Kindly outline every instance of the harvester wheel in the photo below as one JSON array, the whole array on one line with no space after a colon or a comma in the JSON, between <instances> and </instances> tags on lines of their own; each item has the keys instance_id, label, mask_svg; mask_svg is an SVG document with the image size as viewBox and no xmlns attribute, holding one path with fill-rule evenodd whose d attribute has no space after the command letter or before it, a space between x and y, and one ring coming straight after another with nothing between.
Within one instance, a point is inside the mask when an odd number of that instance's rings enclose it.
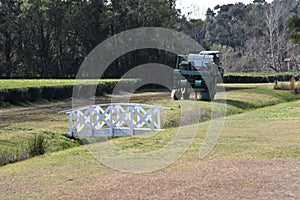
<instances>
[{"instance_id":1,"label":"harvester wheel","mask_svg":"<svg viewBox=\"0 0 300 200\"><path fill-rule=\"evenodd\" d=\"M175 101L176 100L180 100L182 96L182 92L180 90L176 90L173 97Z\"/></svg>"},{"instance_id":2,"label":"harvester wheel","mask_svg":"<svg viewBox=\"0 0 300 200\"><path fill-rule=\"evenodd\" d=\"M188 99L190 98L190 92L187 91L183 93L183 99L187 100Z\"/></svg>"},{"instance_id":3,"label":"harvester wheel","mask_svg":"<svg viewBox=\"0 0 300 200\"><path fill-rule=\"evenodd\" d=\"M202 92L201 95L201 100L208 101L213 101L214 99L214 95L210 95L209 91L204 91L206 92Z\"/></svg>"}]
</instances>

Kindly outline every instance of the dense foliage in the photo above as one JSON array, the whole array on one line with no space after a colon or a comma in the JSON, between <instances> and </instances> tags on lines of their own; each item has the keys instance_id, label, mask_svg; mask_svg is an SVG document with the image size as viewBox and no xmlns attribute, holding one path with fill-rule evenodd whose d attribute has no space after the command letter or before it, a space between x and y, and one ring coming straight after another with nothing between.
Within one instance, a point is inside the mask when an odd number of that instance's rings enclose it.
<instances>
[{"instance_id":1,"label":"dense foliage","mask_svg":"<svg viewBox=\"0 0 300 200\"><path fill-rule=\"evenodd\" d=\"M242 3L223 5L208 9L206 13L206 20L192 19L181 14L180 10L176 9L176 0L75 0L0 0L0 77L10 78L14 77L35 78L74 78L83 60L94 47L106 39L120 32L140 27L164 27L174 29L186 33L209 49L221 51L223 64L227 71L298 71L300 62L299 53L299 34L300 30L299 15L299 0L276 0L271 3L267 3L263 0L255 0L247 6ZM131 68L141 64L157 62L171 66L175 66L175 58L171 53L155 49L148 49L131 52L121 57L113 63L110 71L106 72L105 77L118 77Z\"/></svg>"},{"instance_id":2,"label":"dense foliage","mask_svg":"<svg viewBox=\"0 0 300 200\"><path fill-rule=\"evenodd\" d=\"M178 12L175 8L175 0L152 0L148 1L134 0L113 0L109 1L103 0L75 0L77 1L67 0L0 0L0 75L8 77L39 77L43 78L56 77L74 77L82 61L93 48L105 39L123 31L139 27L148 26L163 27L174 28L178 16ZM114 64L119 65L130 65L130 63L123 61L125 59L122 59Z\"/></svg>"},{"instance_id":3,"label":"dense foliage","mask_svg":"<svg viewBox=\"0 0 300 200\"><path fill-rule=\"evenodd\" d=\"M220 50L223 54L223 64L227 71L273 71L277 72L290 71L299 71L300 64L299 47L297 38L299 35L299 0L275 0L271 3L268 3L264 0L255 0L252 4L246 5L241 3L216 6L213 10L209 9L206 14L207 18L205 30L206 33L204 39L206 47Z\"/></svg>"}]
</instances>

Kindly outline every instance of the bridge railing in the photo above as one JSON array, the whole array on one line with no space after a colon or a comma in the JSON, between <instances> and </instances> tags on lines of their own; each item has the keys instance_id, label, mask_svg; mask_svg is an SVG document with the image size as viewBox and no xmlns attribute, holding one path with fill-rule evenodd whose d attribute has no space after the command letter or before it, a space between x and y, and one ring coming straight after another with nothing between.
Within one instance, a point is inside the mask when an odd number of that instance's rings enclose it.
<instances>
[{"instance_id":1,"label":"bridge railing","mask_svg":"<svg viewBox=\"0 0 300 200\"><path fill-rule=\"evenodd\" d=\"M163 107L143 104L139 104L127 103L125 104L115 103L113 104L103 104L95 105L79 108L63 111L62 112L69 114L69 125L70 129L68 134L72 136L123 136L139 134L147 132L161 131L161 111L168 109Z\"/></svg>"}]
</instances>

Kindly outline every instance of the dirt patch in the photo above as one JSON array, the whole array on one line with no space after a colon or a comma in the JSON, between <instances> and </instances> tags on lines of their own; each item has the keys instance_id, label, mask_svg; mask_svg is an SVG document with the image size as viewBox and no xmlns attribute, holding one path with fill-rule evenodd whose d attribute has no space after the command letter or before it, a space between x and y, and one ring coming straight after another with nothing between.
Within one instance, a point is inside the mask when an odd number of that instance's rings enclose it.
<instances>
[{"instance_id":1,"label":"dirt patch","mask_svg":"<svg viewBox=\"0 0 300 200\"><path fill-rule=\"evenodd\" d=\"M272 162L231 162L227 163L215 162L189 162L187 163L179 163L175 170L164 170L156 173L141 175L126 175L120 179L112 177L109 178L109 182L112 183L110 187L106 187L101 178L97 180L95 186L89 195L68 196L74 199L90 198L93 199L296 199L300 198L300 163Z\"/></svg>"},{"instance_id":2,"label":"dirt patch","mask_svg":"<svg viewBox=\"0 0 300 200\"><path fill-rule=\"evenodd\" d=\"M45 176L41 170L26 172L13 176L9 176L10 180L1 180L5 187L0 187L0 193L5 194L10 193L12 198L24 197L24 193L27 193L29 197L48 199L130 199L300 199L300 162L266 161L235 161L231 162L195 161L179 161L174 165L166 169L156 172L145 174L129 174L120 172L112 171L100 174L95 171L99 167L98 165L90 166L86 170L84 177L78 177L71 169L60 168L56 169L54 174L48 171L49 176ZM39 187L39 183L43 183L47 177L49 181L46 187ZM63 174L64 170L68 170L71 177L66 178ZM20 182L17 176L21 176L23 180L28 180L28 182ZM52 177L56 177L56 182L50 181ZM40 174L35 179L33 174Z\"/></svg>"},{"instance_id":3,"label":"dirt patch","mask_svg":"<svg viewBox=\"0 0 300 200\"><path fill-rule=\"evenodd\" d=\"M90 187L88 192L78 193L75 195L62 197L61 199L81 199L85 198L94 199L296 199L300 198L300 163L272 162L231 162L227 163L215 162L189 162L187 163L181 163L177 164L176 169L169 169L154 173L137 175L117 173L106 177L97 177L92 187Z\"/></svg>"}]
</instances>

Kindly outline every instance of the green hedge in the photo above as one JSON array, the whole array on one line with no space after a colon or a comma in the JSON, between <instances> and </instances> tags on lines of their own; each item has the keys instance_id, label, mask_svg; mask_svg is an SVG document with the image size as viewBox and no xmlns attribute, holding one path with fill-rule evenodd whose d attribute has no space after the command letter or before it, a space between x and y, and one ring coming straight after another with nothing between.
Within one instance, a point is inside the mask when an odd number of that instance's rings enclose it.
<instances>
[{"instance_id":1,"label":"green hedge","mask_svg":"<svg viewBox=\"0 0 300 200\"><path fill-rule=\"evenodd\" d=\"M4 89L0 89L0 102L7 102L12 104L16 104L22 102L34 102L42 99L51 100L60 100L72 97L73 91L73 86L67 85L69 86L50 86L31 88ZM102 95L106 93L112 93L114 88L118 81L112 81L108 82L98 83L96 91L96 96ZM86 92L91 89L90 85L81 85L76 89L79 89L78 93L83 97ZM136 83L135 81L130 80L126 81L122 81L122 84L132 85Z\"/></svg>"},{"instance_id":2,"label":"green hedge","mask_svg":"<svg viewBox=\"0 0 300 200\"><path fill-rule=\"evenodd\" d=\"M13 104L24 102L34 102L42 99L51 100L60 100L72 97L73 91L73 85L60 85L56 86L50 86L36 87L22 88L0 89L0 103L5 102ZM288 81L294 76L296 76L296 80L298 80L297 75L293 74L269 74L271 75L263 74L265 75L257 74L225 74L223 81L225 83L272 83L276 80L281 81ZM96 96L102 95L106 93L110 94L113 90L118 81L109 81L105 82L99 82L97 86L96 92ZM77 91L80 97L84 98L84 94L92 88L88 85L80 85L79 87L75 87L80 91ZM125 85L130 86L137 82L133 80L122 80L122 84L127 84Z\"/></svg>"},{"instance_id":3,"label":"green hedge","mask_svg":"<svg viewBox=\"0 0 300 200\"><path fill-rule=\"evenodd\" d=\"M294 77L298 80L297 76L290 74L268 75L263 75L265 76L257 75L259 76L252 75L246 76L248 75L243 75L237 74L239 75L224 75L223 80L224 83L273 83L275 80L280 81L290 81L291 78Z\"/></svg>"}]
</instances>

